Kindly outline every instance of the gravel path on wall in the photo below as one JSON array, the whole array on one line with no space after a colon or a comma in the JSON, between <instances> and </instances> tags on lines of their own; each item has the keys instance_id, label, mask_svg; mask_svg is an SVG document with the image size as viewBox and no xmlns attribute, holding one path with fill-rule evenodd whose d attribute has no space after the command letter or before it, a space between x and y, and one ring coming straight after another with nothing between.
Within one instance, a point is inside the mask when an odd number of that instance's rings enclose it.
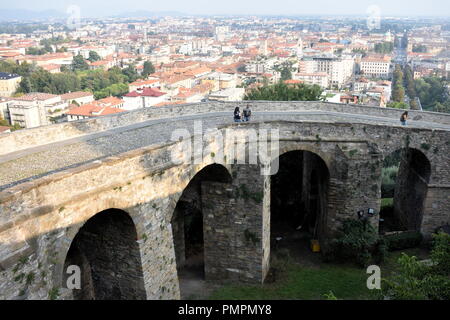
<instances>
[{"instance_id":1,"label":"gravel path on wall","mask_svg":"<svg viewBox=\"0 0 450 320\"><path fill-rule=\"evenodd\" d=\"M170 141L173 131L177 129L188 129L192 134L195 121L202 120L203 130L234 123L228 113L214 113L216 114L186 116L175 119L167 119L153 120L123 128L118 128L102 132L21 151L16 154L0 156L0 191L17 184L83 164L143 147ZM308 112L268 112L253 115L252 122L277 120L300 121L312 121L362 123L388 125L398 125L397 121L392 119L361 115L354 115L338 113ZM432 127L441 129L450 130L450 126L420 122L414 122L414 127L428 128Z\"/></svg>"}]
</instances>

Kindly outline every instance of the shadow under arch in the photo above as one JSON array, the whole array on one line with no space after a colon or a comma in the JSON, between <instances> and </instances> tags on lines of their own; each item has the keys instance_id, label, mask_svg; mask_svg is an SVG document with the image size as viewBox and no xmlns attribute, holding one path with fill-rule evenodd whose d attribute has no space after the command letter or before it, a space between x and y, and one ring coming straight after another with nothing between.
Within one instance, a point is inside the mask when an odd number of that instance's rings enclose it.
<instances>
[{"instance_id":1,"label":"shadow under arch","mask_svg":"<svg viewBox=\"0 0 450 320\"><path fill-rule=\"evenodd\" d=\"M327 230L328 203L330 178L330 171L325 160L317 153L302 149L289 147L282 150L278 159L279 163L279 171L271 177L270 219L271 223L271 243L272 261L282 249L288 250L291 256L302 258L310 254L310 240L317 240L321 243L326 238Z\"/></svg>"},{"instance_id":2,"label":"shadow under arch","mask_svg":"<svg viewBox=\"0 0 450 320\"><path fill-rule=\"evenodd\" d=\"M180 284L180 290L182 298L191 296L198 293L196 291L201 290L201 281L205 279L205 272L204 223L203 208L211 204L203 197L202 186L205 182L228 184L232 183L232 177L228 169L222 164L215 163L206 165L199 171L193 177L182 193L176 204L171 221L178 276Z\"/></svg>"},{"instance_id":3,"label":"shadow under arch","mask_svg":"<svg viewBox=\"0 0 450 320\"><path fill-rule=\"evenodd\" d=\"M382 207L380 216L382 220L380 228L380 232L384 233L394 231L421 231L425 203L428 193L428 185L430 181L431 173L431 163L427 156L420 150L413 148L402 148L394 151L385 157L383 165L382 184Z\"/></svg>"},{"instance_id":4,"label":"shadow under arch","mask_svg":"<svg viewBox=\"0 0 450 320\"><path fill-rule=\"evenodd\" d=\"M133 220L127 212L117 209L107 209L91 217L77 232L67 252L64 262L62 287L66 288L67 276L64 271L71 265L77 265L81 270L81 290L72 289L74 300L145 300L146 296L140 251L137 241L137 232Z\"/></svg>"}]
</instances>

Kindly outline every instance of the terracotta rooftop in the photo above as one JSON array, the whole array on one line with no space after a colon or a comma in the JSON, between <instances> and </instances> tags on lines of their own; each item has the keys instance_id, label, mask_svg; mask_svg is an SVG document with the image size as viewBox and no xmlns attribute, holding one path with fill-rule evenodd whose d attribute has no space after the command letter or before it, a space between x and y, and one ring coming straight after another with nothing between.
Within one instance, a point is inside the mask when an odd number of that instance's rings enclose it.
<instances>
[{"instance_id":1,"label":"terracotta rooftop","mask_svg":"<svg viewBox=\"0 0 450 320\"><path fill-rule=\"evenodd\" d=\"M166 95L166 93L150 88L144 88L144 89L131 92L123 96L126 97L140 97L138 96L147 97L159 97L165 95Z\"/></svg>"},{"instance_id":2,"label":"terracotta rooftop","mask_svg":"<svg viewBox=\"0 0 450 320\"><path fill-rule=\"evenodd\" d=\"M93 96L94 95L90 92L79 91L77 92L68 93L61 95L62 100L72 100L80 98L85 97Z\"/></svg>"},{"instance_id":3,"label":"terracotta rooftop","mask_svg":"<svg viewBox=\"0 0 450 320\"><path fill-rule=\"evenodd\" d=\"M15 100L22 101L43 101L58 97L59 96L51 94L43 93L30 93L23 96L16 98L15 99Z\"/></svg>"}]
</instances>

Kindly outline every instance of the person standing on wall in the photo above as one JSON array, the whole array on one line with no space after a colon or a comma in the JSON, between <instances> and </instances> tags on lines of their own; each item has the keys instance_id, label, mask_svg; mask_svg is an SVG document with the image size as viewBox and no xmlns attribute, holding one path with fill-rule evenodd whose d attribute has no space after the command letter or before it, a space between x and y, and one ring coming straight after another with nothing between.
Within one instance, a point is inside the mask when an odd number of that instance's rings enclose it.
<instances>
[{"instance_id":1,"label":"person standing on wall","mask_svg":"<svg viewBox=\"0 0 450 320\"><path fill-rule=\"evenodd\" d=\"M243 114L244 122L249 122L251 117L251 113L252 113L250 108L248 104L247 104L246 108L243 110Z\"/></svg>"}]
</instances>

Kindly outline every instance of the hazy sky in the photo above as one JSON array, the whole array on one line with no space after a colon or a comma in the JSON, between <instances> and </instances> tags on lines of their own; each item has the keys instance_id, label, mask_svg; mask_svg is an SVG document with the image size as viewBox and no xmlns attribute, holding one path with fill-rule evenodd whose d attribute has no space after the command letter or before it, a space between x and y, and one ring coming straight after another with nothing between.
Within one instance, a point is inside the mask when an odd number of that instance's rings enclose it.
<instances>
[{"instance_id":1,"label":"hazy sky","mask_svg":"<svg viewBox=\"0 0 450 320\"><path fill-rule=\"evenodd\" d=\"M50 9L65 11L69 5L78 5L81 9L82 16L103 16L117 13L143 10L155 12L168 11L176 11L189 14L286 14L290 15L313 14L354 14L365 15L368 7L375 4L380 7L382 15L427 15L450 16L450 0L444 0L316 0L159 0L155 1L141 0L24 0L11 0L0 4L0 9L27 9L39 11Z\"/></svg>"}]
</instances>

